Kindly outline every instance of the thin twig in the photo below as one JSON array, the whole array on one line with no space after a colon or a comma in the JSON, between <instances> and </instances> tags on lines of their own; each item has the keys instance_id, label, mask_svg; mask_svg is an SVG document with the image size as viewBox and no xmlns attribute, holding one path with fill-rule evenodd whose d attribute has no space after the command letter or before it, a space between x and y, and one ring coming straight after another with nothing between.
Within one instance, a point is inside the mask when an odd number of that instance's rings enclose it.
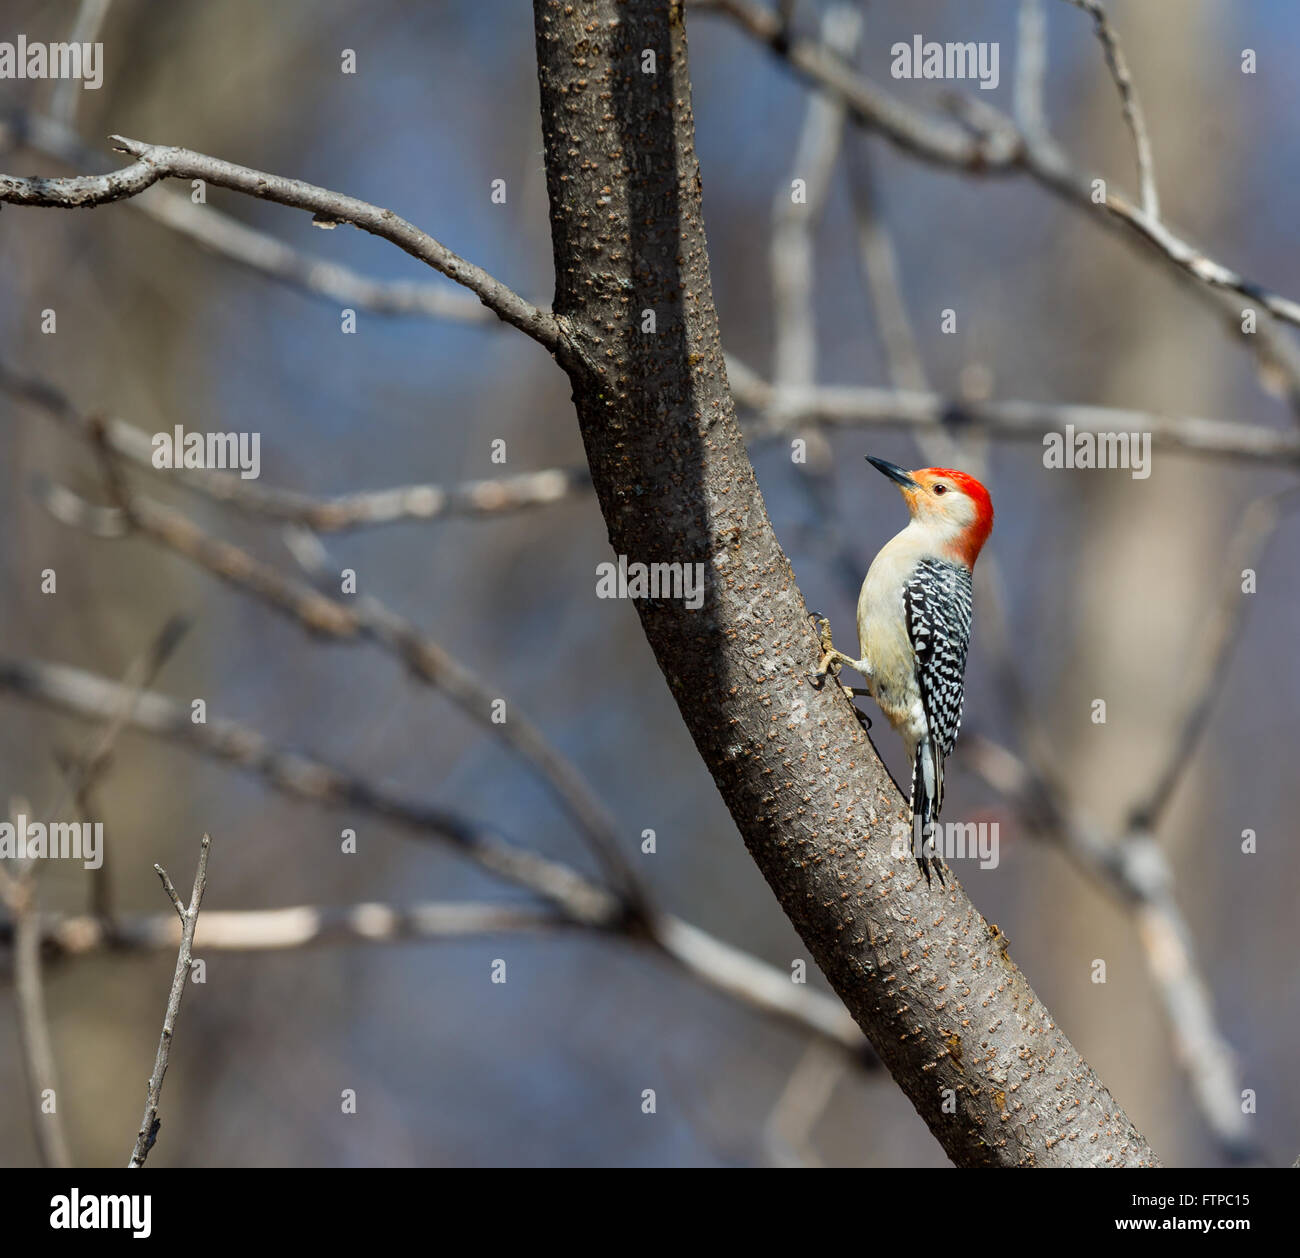
<instances>
[{"instance_id":1,"label":"thin twig","mask_svg":"<svg viewBox=\"0 0 1300 1258\"><path fill-rule=\"evenodd\" d=\"M205 834L202 840L189 906L182 903L168 875L161 865L153 866L181 922L181 939L171 988L165 1014L153 1071L149 1079L146 1103L141 1123L127 1169L142 1167L155 1142L161 1123L158 1112L162 1087L167 1069L182 998L190 975L194 935L203 896L206 888L208 860L211 842L209 835Z\"/></svg>"},{"instance_id":2,"label":"thin twig","mask_svg":"<svg viewBox=\"0 0 1300 1258\"><path fill-rule=\"evenodd\" d=\"M1124 117L1134 140L1144 214L1153 221L1160 217L1152 151L1143 112L1117 33L1100 0L1066 0L1092 17L1096 35L1102 47L1106 62L1119 93Z\"/></svg>"},{"instance_id":3,"label":"thin twig","mask_svg":"<svg viewBox=\"0 0 1300 1258\"><path fill-rule=\"evenodd\" d=\"M108 722L97 740L67 771L64 796L51 812L52 817L60 818L69 805L88 791L110 762L115 745L129 721L132 700L128 699ZM145 651L129 665L121 684L133 695L137 695L152 685L193 624L188 616L178 614L168 618Z\"/></svg>"},{"instance_id":4,"label":"thin twig","mask_svg":"<svg viewBox=\"0 0 1300 1258\"><path fill-rule=\"evenodd\" d=\"M857 255L883 346L891 385L897 390L926 392L930 389L916 334L904 300L897 254L881 210L869 152L862 137L857 137L858 142L849 144L847 156L858 249Z\"/></svg>"},{"instance_id":5,"label":"thin twig","mask_svg":"<svg viewBox=\"0 0 1300 1258\"><path fill-rule=\"evenodd\" d=\"M71 1165L69 1148L58 1105L57 1073L45 1007L36 906L38 862L30 859L14 878L0 867L0 890L13 918L15 987L18 1025L38 1145L45 1165L63 1167ZM67 767L63 797L45 814L52 822L62 821L69 804L82 800L110 760L115 743L127 723L135 696L155 677L189 626L183 618L171 618L146 652L131 664L123 680L123 700L90 750Z\"/></svg>"},{"instance_id":6,"label":"thin twig","mask_svg":"<svg viewBox=\"0 0 1300 1258\"><path fill-rule=\"evenodd\" d=\"M14 945L13 965L18 1031L36 1142L42 1162L47 1167L65 1169L73 1164L59 1106L62 1100L57 1083L57 1071L49 1029L41 970L41 925L35 906L35 880L29 868L16 877L4 876L4 896L13 921Z\"/></svg>"}]
</instances>

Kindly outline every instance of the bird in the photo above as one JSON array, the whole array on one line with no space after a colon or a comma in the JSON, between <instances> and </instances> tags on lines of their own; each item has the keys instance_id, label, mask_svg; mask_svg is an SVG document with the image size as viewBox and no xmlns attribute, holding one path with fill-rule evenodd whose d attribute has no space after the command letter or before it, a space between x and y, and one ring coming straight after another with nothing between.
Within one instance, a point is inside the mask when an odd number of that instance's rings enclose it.
<instances>
[{"instance_id":1,"label":"bird","mask_svg":"<svg viewBox=\"0 0 1300 1258\"><path fill-rule=\"evenodd\" d=\"M834 648L828 620L814 613L820 631L821 657L812 677L817 686L846 665L864 676L867 688L843 687L850 696L869 693L904 743L911 767L910 801L916 861L930 886L929 856L944 886L942 855L934 848L933 827L943 803L945 759L953 750L962 718L965 668L972 626L972 574L975 561L993 529L993 504L988 490L975 477L953 468L931 467L910 471L878 457L867 456L867 461L898 486L910 513L910 522L879 551L867 573L859 595L857 618L861 658L856 660Z\"/></svg>"}]
</instances>

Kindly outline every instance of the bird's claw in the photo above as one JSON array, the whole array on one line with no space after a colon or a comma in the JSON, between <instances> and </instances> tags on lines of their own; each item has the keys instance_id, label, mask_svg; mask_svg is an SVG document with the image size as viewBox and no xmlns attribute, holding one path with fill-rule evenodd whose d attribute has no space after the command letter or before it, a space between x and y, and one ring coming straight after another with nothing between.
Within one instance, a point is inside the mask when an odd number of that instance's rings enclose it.
<instances>
[{"instance_id":1,"label":"bird's claw","mask_svg":"<svg viewBox=\"0 0 1300 1258\"><path fill-rule=\"evenodd\" d=\"M808 674L809 678L818 689L827 676L837 677L842 666L838 660L831 658L835 653L832 642L831 626L828 619L817 612L810 612L809 616L817 632L819 644L822 654L816 670Z\"/></svg>"},{"instance_id":2,"label":"bird's claw","mask_svg":"<svg viewBox=\"0 0 1300 1258\"><path fill-rule=\"evenodd\" d=\"M817 612L810 612L809 615L818 633L819 644L824 655L833 650L831 628L828 618Z\"/></svg>"}]
</instances>

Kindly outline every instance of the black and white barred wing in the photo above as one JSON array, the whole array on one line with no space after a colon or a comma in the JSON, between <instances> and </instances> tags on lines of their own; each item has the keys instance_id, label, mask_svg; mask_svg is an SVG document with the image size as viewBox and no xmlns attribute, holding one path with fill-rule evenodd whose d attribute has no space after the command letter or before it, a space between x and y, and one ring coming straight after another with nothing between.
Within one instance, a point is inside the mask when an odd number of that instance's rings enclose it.
<instances>
[{"instance_id":1,"label":"black and white barred wing","mask_svg":"<svg viewBox=\"0 0 1300 1258\"><path fill-rule=\"evenodd\" d=\"M934 761L935 816L942 801L943 762L953 749L960 726L963 705L964 677L972 620L972 582L970 570L962 565L934 559L922 559L904 587L904 603L908 633L916 658L916 671L929 733L930 751Z\"/></svg>"}]
</instances>

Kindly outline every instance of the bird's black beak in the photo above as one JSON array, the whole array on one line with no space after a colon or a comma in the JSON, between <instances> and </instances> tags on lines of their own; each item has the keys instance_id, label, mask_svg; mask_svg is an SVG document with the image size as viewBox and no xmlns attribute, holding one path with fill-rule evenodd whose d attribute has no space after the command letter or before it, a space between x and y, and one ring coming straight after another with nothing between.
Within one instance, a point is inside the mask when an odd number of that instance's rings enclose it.
<instances>
[{"instance_id":1,"label":"bird's black beak","mask_svg":"<svg viewBox=\"0 0 1300 1258\"><path fill-rule=\"evenodd\" d=\"M905 488L916 489L920 487L906 470L888 461L871 456L866 456L867 460L883 474Z\"/></svg>"}]
</instances>

